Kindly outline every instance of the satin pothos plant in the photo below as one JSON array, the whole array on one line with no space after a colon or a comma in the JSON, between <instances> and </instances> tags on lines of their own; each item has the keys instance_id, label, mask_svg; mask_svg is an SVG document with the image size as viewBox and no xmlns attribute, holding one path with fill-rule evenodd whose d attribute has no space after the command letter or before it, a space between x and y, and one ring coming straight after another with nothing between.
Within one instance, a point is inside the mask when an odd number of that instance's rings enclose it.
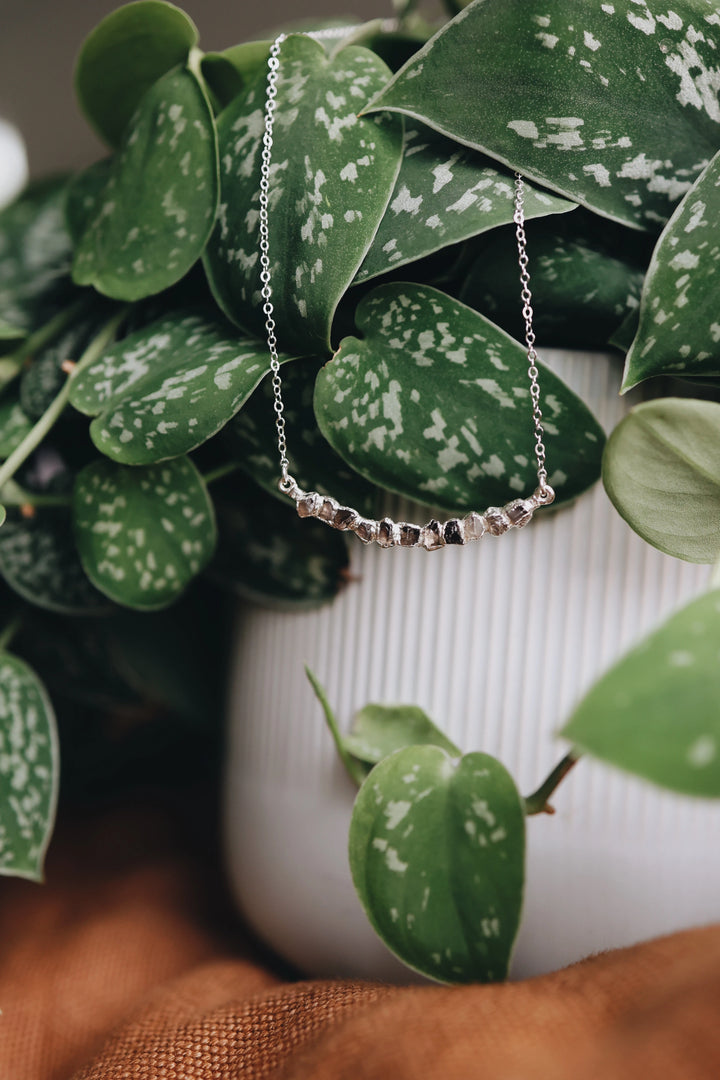
<instances>
[{"instance_id":1,"label":"satin pothos plant","mask_svg":"<svg viewBox=\"0 0 720 1080\"><path fill-rule=\"evenodd\" d=\"M716 284L720 253L720 12L710 0L677 0L671 11L656 0L475 0L449 4L447 22L430 25L410 2L397 5L395 25L371 22L330 43L291 31L282 47L269 192L271 273L292 473L303 487L329 493L369 513L386 491L457 514L533 489L534 471L513 217L513 173L522 174L537 332L542 344L615 349L624 362L623 390L650 379L651 394L607 438L585 405L550 369L541 368L542 405L557 506L567 505L600 478L617 510L647 542L681 559L713 563L720 545L720 322ZM115 657L147 624L150 657L177 623L154 623L202 576L218 588L274 604L328 603L347 580L348 552L344 536L298 518L279 490L259 273L259 193L269 39L204 53L190 18L162 0L139 0L105 17L81 47L74 78L80 107L107 147L107 156L79 174L36 183L0 215L0 521L0 872L38 877L52 824L59 766L50 689L57 674L37 640L62 640L82 672L89 638ZM463 757L420 711L368 708L337 746L360 788L351 834L351 858L357 889L375 927L408 963L446 981L504 976L521 911L525 816L546 809L549 792L582 750L692 795L720 795L717 641L720 630L720 593L711 590L607 674L563 729L572 753L532 798L523 799L501 764L480 752ZM131 665L116 664L98 688L111 701Z\"/></svg>"}]
</instances>

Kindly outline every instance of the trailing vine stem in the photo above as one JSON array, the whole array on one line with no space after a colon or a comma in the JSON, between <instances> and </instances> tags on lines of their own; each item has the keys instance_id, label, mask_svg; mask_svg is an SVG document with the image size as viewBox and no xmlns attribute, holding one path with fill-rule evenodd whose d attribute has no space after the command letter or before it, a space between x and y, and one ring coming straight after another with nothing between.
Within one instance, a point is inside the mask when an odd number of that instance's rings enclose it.
<instances>
[{"instance_id":1,"label":"trailing vine stem","mask_svg":"<svg viewBox=\"0 0 720 1080\"><path fill-rule=\"evenodd\" d=\"M61 415L68 403L72 380L83 370L95 362L104 349L113 339L120 324L127 314L128 307L122 307L103 327L90 343L68 376L62 388L45 412L18 446L0 468L0 491L47 435Z\"/></svg>"},{"instance_id":2,"label":"trailing vine stem","mask_svg":"<svg viewBox=\"0 0 720 1080\"><path fill-rule=\"evenodd\" d=\"M536 815L541 813L552 814L556 812L548 801L559 785L575 765L580 755L571 751L567 753L538 788L535 792L524 799L526 816Z\"/></svg>"},{"instance_id":3,"label":"trailing vine stem","mask_svg":"<svg viewBox=\"0 0 720 1080\"><path fill-rule=\"evenodd\" d=\"M240 462L229 462L212 470L202 476L205 485L209 485L231 474L240 468Z\"/></svg>"},{"instance_id":4,"label":"trailing vine stem","mask_svg":"<svg viewBox=\"0 0 720 1080\"><path fill-rule=\"evenodd\" d=\"M88 306L87 298L83 297L52 318L42 327L27 337L13 352L0 358L0 392L19 375L26 360L30 359L33 355L50 344L83 313Z\"/></svg>"},{"instance_id":5,"label":"trailing vine stem","mask_svg":"<svg viewBox=\"0 0 720 1080\"><path fill-rule=\"evenodd\" d=\"M36 493L23 488L13 480L6 482L0 493L0 500L4 506L31 507L36 508L65 507L72 505L72 495L65 494Z\"/></svg>"},{"instance_id":6,"label":"trailing vine stem","mask_svg":"<svg viewBox=\"0 0 720 1080\"><path fill-rule=\"evenodd\" d=\"M15 616L0 632L0 653L4 652L8 647L15 636L21 628L23 619L19 616Z\"/></svg>"}]
</instances>

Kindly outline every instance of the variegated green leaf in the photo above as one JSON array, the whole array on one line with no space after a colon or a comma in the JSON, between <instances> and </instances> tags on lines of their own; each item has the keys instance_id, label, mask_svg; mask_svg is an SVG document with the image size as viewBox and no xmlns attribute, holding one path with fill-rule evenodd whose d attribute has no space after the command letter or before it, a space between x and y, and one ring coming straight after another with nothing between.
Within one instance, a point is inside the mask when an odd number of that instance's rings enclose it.
<instances>
[{"instance_id":1,"label":"variegated green leaf","mask_svg":"<svg viewBox=\"0 0 720 1080\"><path fill-rule=\"evenodd\" d=\"M238 337L236 330L221 317L203 311L190 314L177 312L150 324L110 347L97 362L77 376L71 387L71 403L82 412L96 416L89 431L97 448L111 459L128 464L150 464L178 456L196 448L221 429L247 399L269 369L270 360L266 345ZM267 417L270 429L274 431L272 411Z\"/></svg>"},{"instance_id":2,"label":"variegated green leaf","mask_svg":"<svg viewBox=\"0 0 720 1080\"><path fill-rule=\"evenodd\" d=\"M320 372L316 383L315 410L322 433L347 462L374 483L431 505L454 511L483 508L532 491L537 484L526 350L487 319L437 290L414 284L390 284L376 288L357 308L357 325L361 338L345 338L334 358ZM560 502L576 497L599 477L604 433L582 401L549 369L541 367L540 380L550 479Z\"/></svg>"},{"instance_id":3,"label":"variegated green leaf","mask_svg":"<svg viewBox=\"0 0 720 1080\"><path fill-rule=\"evenodd\" d=\"M44 687L32 669L23 660L0 651L0 873L42 881L44 856L54 824L57 801L59 773L59 752L54 713Z\"/></svg>"},{"instance_id":4,"label":"variegated green leaf","mask_svg":"<svg viewBox=\"0 0 720 1080\"><path fill-rule=\"evenodd\" d=\"M608 221L580 211L573 215L529 223L526 227L530 265L534 329L540 344L596 349L602 348L630 311L637 311L643 279L641 261L625 237L620 243L606 243L602 236L615 228ZM488 237L466 276L459 298L497 323L513 336L521 340L525 329L519 292L518 259L514 231L501 229Z\"/></svg>"},{"instance_id":5,"label":"variegated green leaf","mask_svg":"<svg viewBox=\"0 0 720 1080\"><path fill-rule=\"evenodd\" d=\"M0 460L7 458L14 451L31 429L32 425L31 421L24 412L16 396L12 395L5 395L0 401Z\"/></svg>"},{"instance_id":6,"label":"variegated green leaf","mask_svg":"<svg viewBox=\"0 0 720 1080\"><path fill-rule=\"evenodd\" d=\"M78 245L97 214L104 192L113 170L113 158L106 158L91 165L71 178L67 185L65 201L65 221L74 245Z\"/></svg>"},{"instance_id":7,"label":"variegated green leaf","mask_svg":"<svg viewBox=\"0 0 720 1080\"><path fill-rule=\"evenodd\" d=\"M73 512L76 541L85 572L98 589L119 604L141 610L164 608L178 597L207 564L215 549L216 533L213 509L205 486L194 465L186 458L178 458L157 466L129 467L102 460L93 463L80 472L75 483Z\"/></svg>"},{"instance_id":8,"label":"variegated green leaf","mask_svg":"<svg viewBox=\"0 0 720 1080\"><path fill-rule=\"evenodd\" d=\"M224 483L220 492L213 491L218 521L219 538L217 555L208 569L209 576L224 587L243 597L271 606L309 608L331 601L345 583L349 560L347 545L342 535L318 522L299 519L291 503L283 504L246 480L234 477Z\"/></svg>"},{"instance_id":9,"label":"variegated green leaf","mask_svg":"<svg viewBox=\"0 0 720 1080\"><path fill-rule=\"evenodd\" d=\"M519 923L523 899L525 830L524 805L511 777L499 762L486 754L472 752L454 764L442 750L433 746L414 746L399 750L376 765L358 793L351 822L349 844L350 864L355 887L370 921L386 945L409 966L443 983L491 982L505 979Z\"/></svg>"},{"instance_id":10,"label":"variegated green leaf","mask_svg":"<svg viewBox=\"0 0 720 1080\"><path fill-rule=\"evenodd\" d=\"M514 213L514 184L512 175L475 151L463 147L417 122L407 122L402 163L391 199L372 245L354 280L362 282L463 240L512 221ZM525 197L525 213L527 218L563 213L574 208L575 204L526 184Z\"/></svg>"},{"instance_id":11,"label":"variegated green leaf","mask_svg":"<svg viewBox=\"0 0 720 1080\"><path fill-rule=\"evenodd\" d=\"M718 642L720 638L720 592L716 589L689 604L618 662L589 692L578 706L560 735L572 742L577 749L672 790L694 796L720 798L720 666L718 662Z\"/></svg>"},{"instance_id":12,"label":"variegated green leaf","mask_svg":"<svg viewBox=\"0 0 720 1080\"><path fill-rule=\"evenodd\" d=\"M71 514L69 508L41 508L31 519L23 519L16 511L0 530L0 574L10 588L29 602L46 610L72 615L86 615L108 610L108 600L93 586L81 565L73 535Z\"/></svg>"},{"instance_id":13,"label":"variegated green leaf","mask_svg":"<svg viewBox=\"0 0 720 1080\"><path fill-rule=\"evenodd\" d=\"M613 430L607 444L603 460L603 482L608 495L620 514L643 539L662 551L690 562L713 563L720 554L720 404L711 401L665 398L639 404Z\"/></svg>"},{"instance_id":14,"label":"variegated green leaf","mask_svg":"<svg viewBox=\"0 0 720 1080\"><path fill-rule=\"evenodd\" d=\"M21 198L0 212L0 314L5 321L24 334L48 321L69 299L74 291L69 276L71 260L71 241L64 222L64 181L53 181L31 187Z\"/></svg>"},{"instance_id":15,"label":"variegated green leaf","mask_svg":"<svg viewBox=\"0 0 720 1080\"><path fill-rule=\"evenodd\" d=\"M286 367L282 373L284 410L290 467L290 472L304 490L317 490L372 516L376 490L344 462L329 445L318 429L313 408L313 391L319 362L306 358L300 362ZM279 470L272 387L269 379L264 379L261 385L223 431L223 440L234 460L238 461L242 469L267 491L285 501L278 488Z\"/></svg>"},{"instance_id":16,"label":"variegated green leaf","mask_svg":"<svg viewBox=\"0 0 720 1080\"><path fill-rule=\"evenodd\" d=\"M167 73L147 91L129 125L117 156L113 158L109 178L102 194L97 200L95 213L76 250L73 274L76 283L94 286L97 290L116 299L135 300L160 292L180 280L200 256L214 224L218 198L217 143L212 111L197 78L189 69L179 68Z\"/></svg>"},{"instance_id":17,"label":"variegated green leaf","mask_svg":"<svg viewBox=\"0 0 720 1080\"><path fill-rule=\"evenodd\" d=\"M378 57L364 48L348 47L329 59L320 43L296 34L283 43L280 61L269 194L272 298L281 346L308 353L328 349L333 312L366 254L391 193L401 154L401 124L384 116L359 120L357 114L370 95L388 79L389 71ZM259 233L258 229L261 139L263 134L266 80L263 70L244 95L232 102L218 120L221 169L221 200L218 224L205 253L205 265L216 299L227 315L259 337L263 336L264 318L260 296Z\"/></svg>"},{"instance_id":18,"label":"variegated green leaf","mask_svg":"<svg viewBox=\"0 0 720 1080\"><path fill-rule=\"evenodd\" d=\"M403 112L497 159L602 214L654 232L720 145L719 65L720 25L715 5L704 0L676 0L671 9L643 0L613 0L607 3L580 4L574 0L475 0L416 54L372 102L372 108Z\"/></svg>"},{"instance_id":19,"label":"variegated green leaf","mask_svg":"<svg viewBox=\"0 0 720 1080\"><path fill-rule=\"evenodd\" d=\"M627 356L623 388L627 390L644 379L658 374L699 375L720 375L720 314L718 302L720 261L720 152L714 158L679 206L660 238L652 258L643 291L638 332Z\"/></svg>"},{"instance_id":20,"label":"variegated green leaf","mask_svg":"<svg viewBox=\"0 0 720 1080\"><path fill-rule=\"evenodd\" d=\"M174 5L157 0L136 0L120 7L105 17L94 29L85 41L78 57L75 73L75 87L80 106L97 133L111 145L119 145L125 130L143 96L161 76L177 65L185 62L198 37L197 30L187 15Z\"/></svg>"}]
</instances>

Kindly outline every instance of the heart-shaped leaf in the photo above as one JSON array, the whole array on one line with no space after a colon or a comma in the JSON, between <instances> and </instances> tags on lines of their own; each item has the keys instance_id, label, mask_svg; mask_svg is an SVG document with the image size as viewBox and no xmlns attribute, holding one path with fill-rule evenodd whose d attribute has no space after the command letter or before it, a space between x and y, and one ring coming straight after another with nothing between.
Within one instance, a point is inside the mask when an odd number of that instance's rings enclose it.
<instances>
[{"instance_id":1,"label":"heart-shaped leaf","mask_svg":"<svg viewBox=\"0 0 720 1080\"><path fill-rule=\"evenodd\" d=\"M557 0L550 6L543 0L475 0L413 57L371 103L371 108L404 112L467 145L476 148L601 214L655 232L720 144L718 25L713 7L702 0L678 0L669 11L652 10L643 0L623 0L578 6L577 0ZM458 106L457 88L462 86L462 107Z\"/></svg>"},{"instance_id":2,"label":"heart-shaped leaf","mask_svg":"<svg viewBox=\"0 0 720 1080\"><path fill-rule=\"evenodd\" d=\"M659 240L649 267L642 296L639 329L627 357L623 390L627 390L644 379L659 374L720 376L720 315L717 302L720 265L720 154L717 154L682 201Z\"/></svg>"},{"instance_id":3,"label":"heart-shaped leaf","mask_svg":"<svg viewBox=\"0 0 720 1080\"><path fill-rule=\"evenodd\" d=\"M159 292L180 280L200 256L215 222L218 193L217 139L211 109L200 83L189 69L177 68L164 75L147 91L130 122L118 154L113 158L106 186L96 202L95 213L76 249L73 276L78 284L93 285L98 291L117 299L134 301Z\"/></svg>"},{"instance_id":4,"label":"heart-shaped leaf","mask_svg":"<svg viewBox=\"0 0 720 1080\"><path fill-rule=\"evenodd\" d=\"M65 225L64 214L65 180L33 185L15 202L0 212L0 312L7 323L24 334L46 322L63 306L67 304L74 291L69 276L71 257L71 241Z\"/></svg>"},{"instance_id":5,"label":"heart-shaped leaf","mask_svg":"<svg viewBox=\"0 0 720 1080\"><path fill-rule=\"evenodd\" d=\"M313 391L318 362L306 357L299 363L287 366L282 372L283 394L290 472L304 491L320 491L354 507L360 512L372 516L376 492L372 485L350 468L333 450L318 429L313 409ZM272 387L269 379L264 379L261 385L223 431L223 440L233 458L248 475L267 491L285 501L286 497L278 491L279 470Z\"/></svg>"},{"instance_id":6,"label":"heart-shaped leaf","mask_svg":"<svg viewBox=\"0 0 720 1080\"><path fill-rule=\"evenodd\" d=\"M345 338L334 358L321 371L316 382L315 409L320 429L339 454L362 475L377 484L424 503L455 511L481 508L484 503L506 503L511 497L531 492L537 485L526 350L487 319L437 290L414 284L390 284L376 288L358 306L356 319L361 338ZM550 477L560 502L576 497L599 477L604 433L584 404L550 371L542 366L540 378Z\"/></svg>"},{"instance_id":7,"label":"heart-shaped leaf","mask_svg":"<svg viewBox=\"0 0 720 1080\"><path fill-rule=\"evenodd\" d=\"M68 508L44 508L29 519L23 519L17 512L0 529L0 574L11 588L30 603L43 609L69 615L86 615L108 610L108 600L92 584L82 568L73 536L71 514Z\"/></svg>"},{"instance_id":8,"label":"heart-shaped leaf","mask_svg":"<svg viewBox=\"0 0 720 1080\"><path fill-rule=\"evenodd\" d=\"M107 158L94 163L71 178L67 185L65 201L65 221L74 245L78 245L97 214L108 182L113 172L113 158Z\"/></svg>"},{"instance_id":9,"label":"heart-shaped leaf","mask_svg":"<svg viewBox=\"0 0 720 1080\"><path fill-rule=\"evenodd\" d=\"M266 345L243 338L221 317L205 312L187 313L175 312L140 329L108 349L99 360L72 380L71 403L83 413L97 416L90 428L91 437L100 451L111 459L128 464L148 464L179 456L196 448L222 428L244 403L269 369L270 359ZM268 429L274 430L274 413L268 413Z\"/></svg>"},{"instance_id":10,"label":"heart-shaped leaf","mask_svg":"<svg viewBox=\"0 0 720 1080\"><path fill-rule=\"evenodd\" d=\"M514 185L512 175L481 154L463 147L417 122L407 122L402 165L391 198L372 245L356 277L356 282L362 282L500 225L512 222L514 213ZM525 214L528 219L573 210L576 205L527 184L525 190Z\"/></svg>"},{"instance_id":11,"label":"heart-shaped leaf","mask_svg":"<svg viewBox=\"0 0 720 1080\"><path fill-rule=\"evenodd\" d=\"M351 778L359 787L374 765L396 751L408 746L429 745L439 747L453 757L460 757L462 752L457 748L419 707L412 705L386 706L374 704L368 705L355 714L350 732L346 736L342 733L323 686L306 664L306 675L323 710L327 724L342 762Z\"/></svg>"},{"instance_id":12,"label":"heart-shaped leaf","mask_svg":"<svg viewBox=\"0 0 720 1080\"><path fill-rule=\"evenodd\" d=\"M407 746L432 745L440 748L453 757L460 757L462 752L433 722L422 709L414 705L389 706L377 704L369 704L355 714L350 731L344 738L344 745L353 756L368 764L376 764L395 751Z\"/></svg>"},{"instance_id":13,"label":"heart-shaped leaf","mask_svg":"<svg viewBox=\"0 0 720 1080\"><path fill-rule=\"evenodd\" d=\"M82 469L76 480L73 501L75 535L82 564L89 578L100 591L121 605L141 610L159 609L172 603L207 564L215 549L216 535L213 509L204 482L188 458L177 458L158 466L128 467L100 460Z\"/></svg>"},{"instance_id":14,"label":"heart-shaped leaf","mask_svg":"<svg viewBox=\"0 0 720 1080\"><path fill-rule=\"evenodd\" d=\"M280 608L311 608L331 601L345 584L349 561L347 543L342 535L318 522L301 520L292 507L270 496L253 484L236 476L226 480L219 492L213 492L218 520L219 541L217 554L207 572L213 580L242 597Z\"/></svg>"},{"instance_id":15,"label":"heart-shaped leaf","mask_svg":"<svg viewBox=\"0 0 720 1080\"><path fill-rule=\"evenodd\" d=\"M659 550L690 562L711 563L720 555L720 404L701 400L665 398L637 405L615 428L608 441L603 460L603 482L608 495L620 514L640 536Z\"/></svg>"},{"instance_id":16,"label":"heart-shaped leaf","mask_svg":"<svg viewBox=\"0 0 720 1080\"><path fill-rule=\"evenodd\" d=\"M409 966L441 982L490 982L505 979L519 923L523 899L525 826L523 802L511 777L498 761L483 753L467 754L456 764L437 746L419 746L399 750L376 765L358 793L350 826L349 851L353 881L369 920L387 946Z\"/></svg>"},{"instance_id":17,"label":"heart-shaped leaf","mask_svg":"<svg viewBox=\"0 0 720 1080\"><path fill-rule=\"evenodd\" d=\"M204 55L201 62L201 71L208 86L222 109L238 96L257 75L258 71L266 66L271 43L268 39L243 43L219 52L212 52Z\"/></svg>"},{"instance_id":18,"label":"heart-shaped leaf","mask_svg":"<svg viewBox=\"0 0 720 1080\"><path fill-rule=\"evenodd\" d=\"M31 421L22 408L16 396L5 395L0 401L0 461L10 456L17 446L21 443L32 427Z\"/></svg>"},{"instance_id":19,"label":"heart-shaped leaf","mask_svg":"<svg viewBox=\"0 0 720 1080\"><path fill-rule=\"evenodd\" d=\"M37 881L42 880L44 856L54 824L57 800L59 772L59 752L54 713L42 683L29 666L17 657L0 651L0 874L20 876Z\"/></svg>"},{"instance_id":20,"label":"heart-shaped leaf","mask_svg":"<svg viewBox=\"0 0 720 1080\"><path fill-rule=\"evenodd\" d=\"M333 313L366 254L392 191L402 149L402 124L384 117L358 119L357 114L370 95L388 80L389 72L381 60L367 49L348 47L330 59L320 43L296 34L283 43L280 59L269 194L272 298L281 346L305 353L328 349ZM218 119L221 172L221 201L218 224L205 252L206 270L217 301L229 317L259 337L264 337L264 317L260 298L259 221L260 158L264 123L266 80L263 70L245 94L233 101Z\"/></svg>"},{"instance_id":21,"label":"heart-shaped leaf","mask_svg":"<svg viewBox=\"0 0 720 1080\"><path fill-rule=\"evenodd\" d=\"M603 241L603 233L613 232L613 225L593 215L579 212L569 216L528 223L526 229L530 262L534 326L538 341L549 345L596 349L604 344L625 318L627 312L638 307L643 275L625 233L621 243L609 244ZM513 336L521 339L525 329L518 294L518 259L514 233L501 228L490 236L468 272L460 292L460 299L495 321Z\"/></svg>"},{"instance_id":22,"label":"heart-shaped leaf","mask_svg":"<svg viewBox=\"0 0 720 1080\"><path fill-rule=\"evenodd\" d=\"M186 14L174 5L157 0L137 0L121 7L107 16L98 24L85 41L78 57L75 73L75 88L80 105L90 123L101 137L112 146L119 145L123 134L142 97L158 79L175 66L185 62L198 37L196 28Z\"/></svg>"},{"instance_id":23,"label":"heart-shaped leaf","mask_svg":"<svg viewBox=\"0 0 720 1080\"><path fill-rule=\"evenodd\" d=\"M718 662L718 642L720 638L720 591L715 590L690 603L615 665L591 690L577 708L561 734L579 749L669 789L691 795L720 798L720 666Z\"/></svg>"}]
</instances>

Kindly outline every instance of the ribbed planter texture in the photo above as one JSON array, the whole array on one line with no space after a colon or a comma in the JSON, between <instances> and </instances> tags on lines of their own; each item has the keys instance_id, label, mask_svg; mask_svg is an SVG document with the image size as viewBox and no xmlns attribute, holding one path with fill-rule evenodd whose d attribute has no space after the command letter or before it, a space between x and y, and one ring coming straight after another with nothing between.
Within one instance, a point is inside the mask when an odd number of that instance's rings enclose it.
<instances>
[{"instance_id":1,"label":"ribbed planter texture","mask_svg":"<svg viewBox=\"0 0 720 1080\"><path fill-rule=\"evenodd\" d=\"M710 570L666 557L639 539L620 519L599 484L568 509L538 512L530 527L463 547L434 552L354 546L352 569L357 578L332 605L312 612L284 613L243 605L239 617L230 705L229 753L226 774L226 847L230 875L240 908L261 937L283 956L308 974L369 976L399 981L415 979L376 938L354 894L347 862L347 837L354 791L343 770L303 669L306 662L320 678L341 723L347 727L355 711L369 702L419 704L463 750L483 750L500 758L526 795L538 785L566 749L555 735L583 692L630 645L707 585ZM608 767L582 760L555 795L556 815L529 819L526 908L511 972L515 978L555 969L590 953L720 918L720 860L713 857L720 831L720 805L667 794ZM618 356L545 349L542 358L584 399L608 432L637 398L618 396L620 369ZM428 510L393 501L387 509L395 519L426 520Z\"/></svg>"}]
</instances>

